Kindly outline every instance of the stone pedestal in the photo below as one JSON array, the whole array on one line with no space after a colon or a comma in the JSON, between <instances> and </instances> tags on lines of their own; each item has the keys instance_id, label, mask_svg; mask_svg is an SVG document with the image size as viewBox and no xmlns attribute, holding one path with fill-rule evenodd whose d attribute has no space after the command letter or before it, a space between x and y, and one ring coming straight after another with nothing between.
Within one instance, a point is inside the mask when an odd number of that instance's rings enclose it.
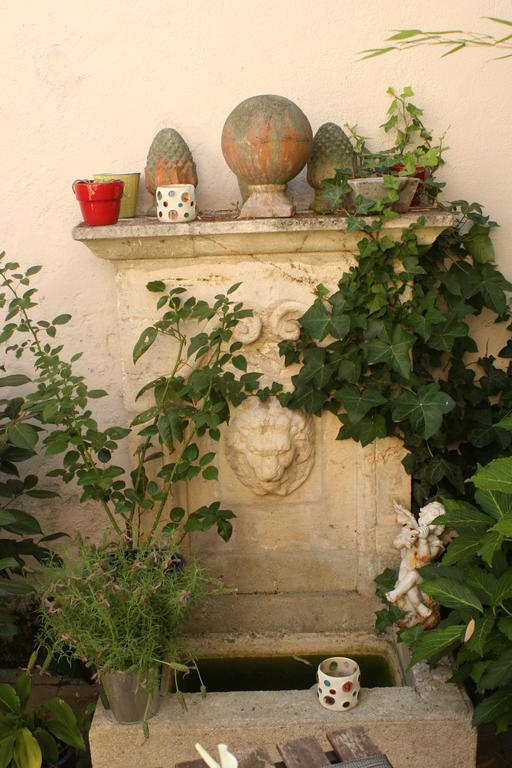
<instances>
[{"instance_id":1,"label":"stone pedestal","mask_svg":"<svg viewBox=\"0 0 512 768\"><path fill-rule=\"evenodd\" d=\"M244 219L261 218L288 217L292 216L295 211L295 207L286 194L287 184L263 184L261 185L247 185L248 197L241 210L239 218Z\"/></svg>"},{"instance_id":2,"label":"stone pedestal","mask_svg":"<svg viewBox=\"0 0 512 768\"><path fill-rule=\"evenodd\" d=\"M224 595L194 619L195 631L218 632L235 625L241 631L278 631L286 625L298 632L332 630L344 624L345 629L369 629L373 626L374 576L398 559L391 542L398 531L392 500L409 505L411 483L402 466L403 448L397 439L381 439L364 448L351 441L336 441L339 420L328 412L319 418L281 408L277 402L264 404L257 401L234 410L231 421L219 443L205 449L216 451L219 482L196 479L187 487L180 487L172 503L194 509L215 499L236 514L232 539L226 545L214 531L193 535L190 546L212 573L237 590L236 596ZM130 412L144 409L151 403L134 397L144 383L168 371L169 347L161 338L134 367L131 351L143 328L156 317L155 296L144 288L150 279L183 286L198 299L210 299L236 282L242 282L235 296L255 313L236 329L251 370L262 371L264 385L276 380L289 387L295 368L285 368L277 350L279 341L299 338L298 319L313 302L315 288L320 282L334 290L343 272L353 264L360 233L347 233L344 217L300 215L293 218L244 221L218 216L181 224L165 224L146 218L128 220L109 227L76 227L72 233L98 256L113 262L117 287L125 405ZM417 231L421 243L430 243L453 220L449 214L422 211L427 225ZM390 221L383 233L394 239L421 214L410 213ZM264 457L250 453L258 441L264 445Z\"/></svg>"}]
</instances>

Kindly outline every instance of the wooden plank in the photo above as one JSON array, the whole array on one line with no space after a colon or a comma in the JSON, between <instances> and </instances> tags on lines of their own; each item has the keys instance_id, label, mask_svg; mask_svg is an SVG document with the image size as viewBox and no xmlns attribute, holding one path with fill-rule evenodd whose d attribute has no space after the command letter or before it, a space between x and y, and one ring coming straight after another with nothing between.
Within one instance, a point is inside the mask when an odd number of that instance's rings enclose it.
<instances>
[{"instance_id":1,"label":"wooden plank","mask_svg":"<svg viewBox=\"0 0 512 768\"><path fill-rule=\"evenodd\" d=\"M285 764L286 768L325 768L329 761L318 741L310 736L284 743L278 743L277 748L282 757Z\"/></svg>"},{"instance_id":2,"label":"wooden plank","mask_svg":"<svg viewBox=\"0 0 512 768\"><path fill-rule=\"evenodd\" d=\"M180 762L175 764L175 768L207 768L206 763L201 759L196 759L198 760L193 760Z\"/></svg>"},{"instance_id":3,"label":"wooden plank","mask_svg":"<svg viewBox=\"0 0 512 768\"><path fill-rule=\"evenodd\" d=\"M326 733L327 738L341 762L374 755L378 755L381 752L368 735L362 726L351 727Z\"/></svg>"},{"instance_id":4,"label":"wooden plank","mask_svg":"<svg viewBox=\"0 0 512 768\"><path fill-rule=\"evenodd\" d=\"M238 760L238 768L275 768L271 758L266 749L262 747L256 748L240 749L230 750Z\"/></svg>"}]
</instances>

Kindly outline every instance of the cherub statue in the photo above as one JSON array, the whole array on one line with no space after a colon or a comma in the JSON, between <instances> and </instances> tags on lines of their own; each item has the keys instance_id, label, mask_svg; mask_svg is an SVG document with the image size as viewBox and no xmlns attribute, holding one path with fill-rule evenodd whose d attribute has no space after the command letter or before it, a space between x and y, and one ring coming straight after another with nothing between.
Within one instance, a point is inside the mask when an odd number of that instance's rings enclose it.
<instances>
[{"instance_id":1,"label":"cherub statue","mask_svg":"<svg viewBox=\"0 0 512 768\"><path fill-rule=\"evenodd\" d=\"M427 629L436 626L439 620L439 609L430 596L423 594L419 586L423 580L417 570L438 557L444 551L445 546L441 537L444 531L445 525L433 525L432 521L446 512L443 505L438 502L432 502L421 508L418 520L404 507L394 501L394 506L398 521L403 525L402 529L393 542L393 546L400 550L401 561L395 588L386 594L387 601L396 604L407 616L400 622L401 626L411 627L422 622Z\"/></svg>"}]
</instances>

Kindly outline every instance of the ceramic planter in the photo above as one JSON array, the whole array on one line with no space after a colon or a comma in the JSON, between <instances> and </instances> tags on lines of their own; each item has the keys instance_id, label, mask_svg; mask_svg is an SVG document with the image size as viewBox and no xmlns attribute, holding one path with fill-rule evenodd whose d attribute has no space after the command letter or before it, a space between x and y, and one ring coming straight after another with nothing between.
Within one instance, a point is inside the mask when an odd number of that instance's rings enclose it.
<instances>
[{"instance_id":1,"label":"ceramic planter","mask_svg":"<svg viewBox=\"0 0 512 768\"><path fill-rule=\"evenodd\" d=\"M412 206L419 206L423 204L422 197L429 197L425 194L426 195L421 194L425 191L423 185L420 183L418 186L411 203ZM427 177L427 169L422 166L415 166L415 172L412 178L417 178L421 182L425 181ZM392 170L398 172L402 171L405 167L402 165L396 165L398 166L393 166Z\"/></svg>"},{"instance_id":2,"label":"ceramic planter","mask_svg":"<svg viewBox=\"0 0 512 768\"><path fill-rule=\"evenodd\" d=\"M159 688L157 684L152 691L141 685L136 672L127 673L119 671L115 672L101 672L101 684L111 710L118 723L132 723L141 722L154 716L159 708Z\"/></svg>"},{"instance_id":3,"label":"ceramic planter","mask_svg":"<svg viewBox=\"0 0 512 768\"><path fill-rule=\"evenodd\" d=\"M107 182L102 182L90 180L78 180L73 183L72 188L79 203L85 224L92 226L102 226L114 224L118 221L120 208L121 198L123 194L124 184L123 180L115 180Z\"/></svg>"},{"instance_id":4,"label":"ceramic planter","mask_svg":"<svg viewBox=\"0 0 512 768\"><path fill-rule=\"evenodd\" d=\"M190 184L176 184L178 185L159 186L156 191L157 213L158 220L163 223L171 223L188 222L194 220L197 214L196 207L196 202L195 187Z\"/></svg>"},{"instance_id":5,"label":"ceramic planter","mask_svg":"<svg viewBox=\"0 0 512 768\"><path fill-rule=\"evenodd\" d=\"M353 708L357 705L360 691L360 670L358 665L354 660L344 657L331 657L321 662L318 668L317 677L317 696L320 704L327 709L338 711L346 711Z\"/></svg>"},{"instance_id":6,"label":"ceramic planter","mask_svg":"<svg viewBox=\"0 0 512 768\"><path fill-rule=\"evenodd\" d=\"M354 205L355 198L359 195L368 200L381 201L388 195L389 189L383 186L384 181L384 177L369 177L365 178L348 179L348 183L352 190L352 205ZM408 211L416 191L419 184L419 179L410 177L400 178L400 186L398 191L399 199L391 208L400 213L404 213Z\"/></svg>"},{"instance_id":7,"label":"ceramic planter","mask_svg":"<svg viewBox=\"0 0 512 768\"><path fill-rule=\"evenodd\" d=\"M94 174L94 181L101 182L107 182L115 180L120 180L124 182L124 188L123 195L121 199L119 218L133 218L136 214L136 209L140 176L140 172L130 172L132 173L112 174Z\"/></svg>"}]
</instances>

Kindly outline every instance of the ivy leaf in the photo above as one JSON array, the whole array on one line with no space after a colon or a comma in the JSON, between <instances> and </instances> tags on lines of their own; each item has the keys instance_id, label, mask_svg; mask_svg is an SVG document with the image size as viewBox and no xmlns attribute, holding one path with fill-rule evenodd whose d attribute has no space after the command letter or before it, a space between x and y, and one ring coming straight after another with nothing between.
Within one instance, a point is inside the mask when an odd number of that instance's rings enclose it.
<instances>
[{"instance_id":1,"label":"ivy leaf","mask_svg":"<svg viewBox=\"0 0 512 768\"><path fill-rule=\"evenodd\" d=\"M466 323L457 321L456 318L452 318L441 324L435 325L435 332L431 337L429 343L432 348L441 351L449 352L452 349L456 339L467 336L469 331L469 327Z\"/></svg>"},{"instance_id":2,"label":"ivy leaf","mask_svg":"<svg viewBox=\"0 0 512 768\"><path fill-rule=\"evenodd\" d=\"M446 393L441 391L438 384L433 383L422 387L416 392L404 392L392 401L392 418L394 422L409 421L414 430L420 433L424 439L428 439L441 429L443 415L452 410L455 406L453 399Z\"/></svg>"},{"instance_id":3,"label":"ivy leaf","mask_svg":"<svg viewBox=\"0 0 512 768\"><path fill-rule=\"evenodd\" d=\"M340 401L345 408L349 419L352 424L356 424L372 409L387 402L387 398L382 395L374 387L366 387L361 390L354 386L346 386L336 391L334 396L336 400Z\"/></svg>"},{"instance_id":4,"label":"ivy leaf","mask_svg":"<svg viewBox=\"0 0 512 768\"><path fill-rule=\"evenodd\" d=\"M472 590L464 584L448 578L442 577L423 581L421 585L421 590L435 598L440 604L450 608L458 608L462 606L475 609L479 611L483 610L481 602Z\"/></svg>"},{"instance_id":5,"label":"ivy leaf","mask_svg":"<svg viewBox=\"0 0 512 768\"><path fill-rule=\"evenodd\" d=\"M372 443L377 438L387 436L387 428L386 421L383 415L378 414L373 417L368 416L362 419L357 426L354 433L354 437L360 441L363 447Z\"/></svg>"},{"instance_id":6,"label":"ivy leaf","mask_svg":"<svg viewBox=\"0 0 512 768\"><path fill-rule=\"evenodd\" d=\"M421 636L412 655L409 665L409 668L418 662L424 660L428 660L444 654L462 638L467 625L452 625L437 628Z\"/></svg>"},{"instance_id":7,"label":"ivy leaf","mask_svg":"<svg viewBox=\"0 0 512 768\"><path fill-rule=\"evenodd\" d=\"M315 299L313 304L299 320L301 326L312 338L320 340L324 339L328 333L329 326L331 322L331 316L324 303L319 299Z\"/></svg>"},{"instance_id":8,"label":"ivy leaf","mask_svg":"<svg viewBox=\"0 0 512 768\"><path fill-rule=\"evenodd\" d=\"M490 228L482 225L474 224L462 241L466 249L474 259L474 261L482 264L490 262L494 262L495 258L494 248L491 240L489 236Z\"/></svg>"},{"instance_id":9,"label":"ivy leaf","mask_svg":"<svg viewBox=\"0 0 512 768\"><path fill-rule=\"evenodd\" d=\"M407 332L399 325L394 327L391 338L387 329L382 324L382 328L375 337L369 337L368 344L368 364L377 364L381 363L388 364L400 375L407 380L411 371L411 363L410 352L415 340L413 335Z\"/></svg>"},{"instance_id":10,"label":"ivy leaf","mask_svg":"<svg viewBox=\"0 0 512 768\"><path fill-rule=\"evenodd\" d=\"M340 340L344 339L348 332L349 332L351 323L350 316L346 314L337 312L335 308L332 314L330 323L327 332L335 338Z\"/></svg>"},{"instance_id":11,"label":"ivy leaf","mask_svg":"<svg viewBox=\"0 0 512 768\"><path fill-rule=\"evenodd\" d=\"M336 367L336 363L326 363L327 355L326 350L316 347L309 347L304 352L304 366L300 374L292 378L292 381L303 384L311 384L316 389L321 389L329 383ZM308 391L312 388L308 386Z\"/></svg>"},{"instance_id":12,"label":"ivy leaf","mask_svg":"<svg viewBox=\"0 0 512 768\"><path fill-rule=\"evenodd\" d=\"M247 362L246 358L242 355L237 355L232 358L232 363L234 367L244 372L247 371Z\"/></svg>"},{"instance_id":13,"label":"ivy leaf","mask_svg":"<svg viewBox=\"0 0 512 768\"><path fill-rule=\"evenodd\" d=\"M481 282L481 293L487 305L499 315L503 314L507 305L507 296L506 292L512 290L512 284L493 266L489 264L485 264L482 269Z\"/></svg>"}]
</instances>

